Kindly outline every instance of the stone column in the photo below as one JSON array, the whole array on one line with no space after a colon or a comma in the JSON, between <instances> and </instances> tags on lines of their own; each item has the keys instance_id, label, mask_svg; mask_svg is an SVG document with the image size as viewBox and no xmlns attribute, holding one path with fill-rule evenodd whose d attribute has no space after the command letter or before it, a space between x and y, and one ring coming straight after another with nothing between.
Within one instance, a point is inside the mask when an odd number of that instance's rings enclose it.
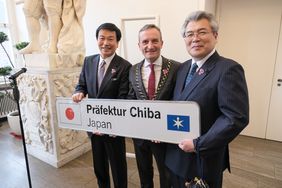
<instances>
[{"instance_id":1,"label":"stone column","mask_svg":"<svg viewBox=\"0 0 282 188\"><path fill-rule=\"evenodd\" d=\"M58 128L56 106L56 97L71 97L78 79L83 59L82 55L63 55L43 53L37 54L25 54L24 56L27 72L18 78L18 85L20 93L20 105L26 141L27 150L29 154L55 167L59 167L81 155L91 149L91 145L87 136L86 132Z\"/></svg>"}]
</instances>

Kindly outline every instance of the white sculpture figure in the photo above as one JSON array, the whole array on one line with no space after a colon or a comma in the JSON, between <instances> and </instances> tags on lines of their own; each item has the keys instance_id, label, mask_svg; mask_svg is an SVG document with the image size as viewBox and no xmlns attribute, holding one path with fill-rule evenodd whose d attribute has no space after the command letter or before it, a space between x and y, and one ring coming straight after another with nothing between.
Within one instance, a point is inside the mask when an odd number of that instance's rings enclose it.
<instances>
[{"instance_id":1,"label":"white sculpture figure","mask_svg":"<svg viewBox=\"0 0 282 188\"><path fill-rule=\"evenodd\" d=\"M84 38L82 22L82 18L85 12L86 0L24 0L24 10L30 41L29 45L19 52L24 54L41 51L41 48L39 40L39 35L41 28L40 22L40 18L46 19L48 23L49 33L49 38L48 53L54 53L69 54L75 51L76 53L81 51L84 52ZM22 0L21 0L16 3L23 2Z\"/></svg>"},{"instance_id":2,"label":"white sculpture figure","mask_svg":"<svg viewBox=\"0 0 282 188\"><path fill-rule=\"evenodd\" d=\"M82 19L85 13L86 5L86 0L63 0L62 22L63 23L62 28L59 35L58 43L57 48L58 46L58 53L61 54L72 54L74 53L79 54L83 54L83 56L85 51L84 42L84 33Z\"/></svg>"}]
</instances>

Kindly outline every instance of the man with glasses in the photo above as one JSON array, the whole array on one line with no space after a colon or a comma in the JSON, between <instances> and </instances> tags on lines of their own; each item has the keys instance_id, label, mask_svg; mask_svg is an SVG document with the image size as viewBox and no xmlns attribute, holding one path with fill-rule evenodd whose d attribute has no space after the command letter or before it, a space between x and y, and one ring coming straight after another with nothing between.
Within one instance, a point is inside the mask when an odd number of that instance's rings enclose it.
<instances>
[{"instance_id":1,"label":"man with glasses","mask_svg":"<svg viewBox=\"0 0 282 188\"><path fill-rule=\"evenodd\" d=\"M222 182L223 172L227 167L230 171L228 145L247 125L249 121L249 106L247 86L242 66L233 60L225 58L219 55L215 49L218 35L218 25L213 15L203 11L197 11L190 14L186 19L182 28L182 33L187 50L192 58L181 65L178 72L174 93L173 100L182 101L194 101L198 103L200 107L200 123L201 135L197 138L184 140L177 145L170 144L167 149L166 158L166 164L170 170L171 175L174 188L182 188L195 177L203 178L211 188L222 188Z\"/></svg>"}]
</instances>

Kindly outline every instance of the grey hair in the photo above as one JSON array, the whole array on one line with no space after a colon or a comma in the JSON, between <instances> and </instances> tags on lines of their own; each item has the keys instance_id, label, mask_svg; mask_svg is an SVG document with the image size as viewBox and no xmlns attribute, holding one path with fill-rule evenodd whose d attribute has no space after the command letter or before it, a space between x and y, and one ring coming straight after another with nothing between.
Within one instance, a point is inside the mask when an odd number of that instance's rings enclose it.
<instances>
[{"instance_id":1,"label":"grey hair","mask_svg":"<svg viewBox=\"0 0 282 188\"><path fill-rule=\"evenodd\" d=\"M145 25L139 30L139 34L144 31L150 29L155 29L159 31L160 35L160 39L162 40L162 34L160 28L154 24L147 24Z\"/></svg>"},{"instance_id":2,"label":"grey hair","mask_svg":"<svg viewBox=\"0 0 282 188\"><path fill-rule=\"evenodd\" d=\"M189 23L189 22L194 21L198 21L202 19L207 19L209 21L212 31L212 32L217 33L219 28L218 24L213 14L203 11L196 11L194 12L193 12L187 16L183 24L181 29L181 33L182 37L185 37L186 28Z\"/></svg>"}]
</instances>

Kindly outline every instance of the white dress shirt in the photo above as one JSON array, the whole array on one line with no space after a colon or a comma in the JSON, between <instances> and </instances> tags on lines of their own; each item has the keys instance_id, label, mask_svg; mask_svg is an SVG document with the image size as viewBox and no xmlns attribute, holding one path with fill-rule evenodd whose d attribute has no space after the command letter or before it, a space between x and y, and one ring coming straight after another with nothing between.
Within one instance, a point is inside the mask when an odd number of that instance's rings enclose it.
<instances>
[{"instance_id":1,"label":"white dress shirt","mask_svg":"<svg viewBox=\"0 0 282 188\"><path fill-rule=\"evenodd\" d=\"M196 61L196 60L192 58L192 64L191 65L193 65L195 63L197 63L198 67L196 71L197 73L198 71L203 65L209 57L213 55L215 53L215 49L213 49L207 56L200 60Z\"/></svg>"},{"instance_id":2,"label":"white dress shirt","mask_svg":"<svg viewBox=\"0 0 282 188\"><path fill-rule=\"evenodd\" d=\"M98 73L100 71L101 63L104 61L107 63L103 66L105 66L104 76L111 62L115 55L115 52L113 55L104 59L102 59L101 55L100 57L98 69Z\"/></svg>"}]
</instances>

